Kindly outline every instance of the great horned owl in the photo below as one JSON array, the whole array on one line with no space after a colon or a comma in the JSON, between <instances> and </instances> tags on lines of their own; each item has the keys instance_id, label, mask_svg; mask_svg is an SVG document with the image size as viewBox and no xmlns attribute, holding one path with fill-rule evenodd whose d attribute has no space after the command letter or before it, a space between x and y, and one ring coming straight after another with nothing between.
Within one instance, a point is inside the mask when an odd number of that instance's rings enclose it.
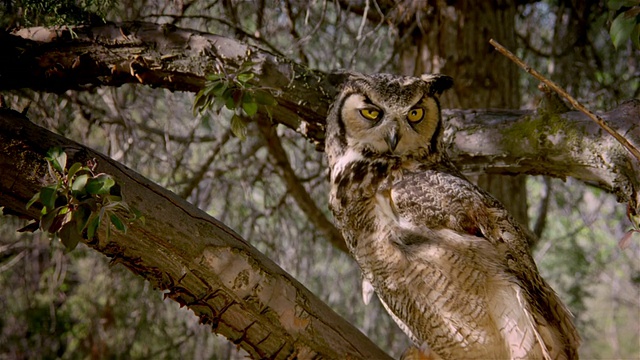
<instances>
[{"instance_id":1,"label":"great horned owl","mask_svg":"<svg viewBox=\"0 0 640 360\"><path fill-rule=\"evenodd\" d=\"M568 311L555 293L541 277L527 247L529 236L496 199L467 180L449 161L442 143L443 127L438 96L453 85L453 79L444 75L424 75L419 78L384 74L372 75L352 74L345 83L330 111L327 121L326 151L330 167L330 207L353 255L387 310L418 347L427 348L431 358L454 359L577 359L579 338Z\"/></svg>"}]
</instances>

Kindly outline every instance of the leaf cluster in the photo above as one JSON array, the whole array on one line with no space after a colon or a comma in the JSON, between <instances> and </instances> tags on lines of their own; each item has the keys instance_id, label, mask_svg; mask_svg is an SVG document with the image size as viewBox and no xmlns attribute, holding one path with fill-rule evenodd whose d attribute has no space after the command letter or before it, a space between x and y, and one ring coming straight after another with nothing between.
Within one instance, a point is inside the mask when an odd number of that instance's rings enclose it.
<instances>
[{"instance_id":1,"label":"leaf cluster","mask_svg":"<svg viewBox=\"0 0 640 360\"><path fill-rule=\"evenodd\" d=\"M610 30L609 32L613 43L616 48L618 48L622 45L630 38L634 45L640 50L640 0L610 0L608 3L608 7L616 13L615 17L611 24Z\"/></svg>"},{"instance_id":2,"label":"leaf cluster","mask_svg":"<svg viewBox=\"0 0 640 360\"><path fill-rule=\"evenodd\" d=\"M37 202L42 204L39 227L43 231L58 237L68 250L73 250L81 239L88 240L93 239L101 223L106 219L119 231L126 232L127 228L125 222L140 221L144 222L144 218L138 210L130 206L124 201L119 187L112 175L94 172L95 164L84 165L78 162L74 163L67 169L67 154L58 147L49 150L46 158L50 175L55 181L51 184L44 186L31 199L27 204L27 209ZM107 225L107 237L109 237L111 228ZM126 217L122 217L123 212Z\"/></svg>"},{"instance_id":3,"label":"leaf cluster","mask_svg":"<svg viewBox=\"0 0 640 360\"><path fill-rule=\"evenodd\" d=\"M236 73L214 73L206 75L206 81L204 87L196 94L193 107L194 113L201 113L207 110L212 110L219 114L223 107L234 112L231 120L231 130L235 136L243 140L246 138L247 126L246 118L252 118L258 111L260 106L268 107L277 105L277 101L267 88L257 86L251 82L255 77L252 67L256 64L246 60Z\"/></svg>"}]
</instances>

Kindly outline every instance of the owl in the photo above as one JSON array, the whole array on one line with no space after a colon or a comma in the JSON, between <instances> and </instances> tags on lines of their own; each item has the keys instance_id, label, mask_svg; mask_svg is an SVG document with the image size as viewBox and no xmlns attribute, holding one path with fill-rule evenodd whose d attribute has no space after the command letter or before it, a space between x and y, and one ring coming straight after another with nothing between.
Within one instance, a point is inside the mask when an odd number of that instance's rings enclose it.
<instances>
[{"instance_id":1,"label":"owl","mask_svg":"<svg viewBox=\"0 0 640 360\"><path fill-rule=\"evenodd\" d=\"M516 222L496 199L467 180L450 162L445 151L439 96L454 84L452 78L438 74L410 77L381 74L372 75L350 74L332 106L327 119L326 152L330 169L330 207L352 255L360 266L365 282L370 283L384 306L395 321L425 355L432 359L578 359L579 338L570 313L553 290L540 275L528 249L529 233Z\"/></svg>"}]
</instances>

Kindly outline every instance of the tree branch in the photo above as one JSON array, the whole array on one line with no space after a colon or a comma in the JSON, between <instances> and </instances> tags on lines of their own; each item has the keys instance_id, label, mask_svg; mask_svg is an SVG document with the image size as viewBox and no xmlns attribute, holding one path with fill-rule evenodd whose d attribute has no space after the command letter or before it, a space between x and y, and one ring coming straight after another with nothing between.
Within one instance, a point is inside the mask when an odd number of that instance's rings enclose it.
<instances>
[{"instance_id":1,"label":"tree branch","mask_svg":"<svg viewBox=\"0 0 640 360\"><path fill-rule=\"evenodd\" d=\"M44 157L50 147L59 146L68 154L70 163L96 159L98 166L97 171L111 174L121 186L123 196L145 216L145 224L131 223L126 234L112 230L110 239L105 238L104 225L99 237L87 245L111 258L152 283L154 287L166 291L166 296L190 308L201 320L245 350L254 358L312 358L389 359L387 355L355 328L337 315L299 283L227 227L172 193L107 157L35 125L16 112L0 108L0 206L4 206L4 213L35 219L40 213L36 206L27 210L25 205L46 179L47 167Z\"/></svg>"},{"instance_id":2,"label":"tree branch","mask_svg":"<svg viewBox=\"0 0 640 360\"><path fill-rule=\"evenodd\" d=\"M616 194L619 202L629 202L635 209L639 203L640 175L640 165L630 153L596 124L580 112L569 112L561 114L540 114L530 111L496 110L443 110L443 116L446 124L445 141L448 145L448 152L453 161L462 172L473 175L482 173L546 175L561 178L572 177ZM640 115L640 100L634 99L609 112L602 114L602 118L637 147L640 143L640 124L636 123Z\"/></svg>"},{"instance_id":3,"label":"tree branch","mask_svg":"<svg viewBox=\"0 0 640 360\"><path fill-rule=\"evenodd\" d=\"M269 108L271 116L314 142L320 142L324 137L324 120L329 106L336 92L336 86L342 82L344 74L325 74L294 63L265 51L230 38L164 25L136 22L73 28L73 37L69 28L31 28L19 30L13 36L0 31L0 90L28 88L38 91L62 92L68 90L89 90L99 86L120 86L127 83L134 83L180 91L197 92L204 86L206 74L223 72L231 73L247 62L253 63L254 84L271 89L279 105Z\"/></svg>"},{"instance_id":4,"label":"tree branch","mask_svg":"<svg viewBox=\"0 0 640 360\"><path fill-rule=\"evenodd\" d=\"M203 86L205 73L235 70L245 61L254 62L255 84L271 90L279 105L260 109L259 116L267 116L295 130L322 149L324 138L325 118L330 104L346 74L328 74L311 70L254 47L220 36L147 23L124 23L74 29L77 36L72 38L68 29L54 30L41 28L25 29L14 35L0 33L0 90L24 88L49 91L64 91L70 89L89 89L99 86L118 86L125 83L135 83L175 90L195 92ZM445 110L443 114L449 130L450 153L455 164L465 173L542 174L563 178L571 176L615 193L621 201L631 201L633 206L638 203L637 193L640 176L638 161L619 145L611 142L612 138L581 113L539 114L533 111ZM633 100L600 116L618 133L623 135L636 148L640 147L640 130L637 120L640 116L640 100Z\"/></svg>"},{"instance_id":5,"label":"tree branch","mask_svg":"<svg viewBox=\"0 0 640 360\"><path fill-rule=\"evenodd\" d=\"M529 66L516 56L493 39L490 39L490 43L501 53L514 62L528 73L545 84L568 101L574 107L586 115L621 143L627 150L633 154L638 161L640 161L640 151L622 136L613 129L597 115L592 112L569 94L562 88Z\"/></svg>"}]
</instances>

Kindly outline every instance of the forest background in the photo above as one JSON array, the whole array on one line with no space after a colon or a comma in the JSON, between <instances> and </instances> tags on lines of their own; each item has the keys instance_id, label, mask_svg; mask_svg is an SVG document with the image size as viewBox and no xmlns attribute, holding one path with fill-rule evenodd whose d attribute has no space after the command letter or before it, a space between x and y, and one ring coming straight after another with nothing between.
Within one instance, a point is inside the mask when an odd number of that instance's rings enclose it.
<instances>
[{"instance_id":1,"label":"forest background","mask_svg":"<svg viewBox=\"0 0 640 360\"><path fill-rule=\"evenodd\" d=\"M105 20L119 23L158 24L168 39L176 28L214 34L262 49L276 57L328 75L337 69L404 74L439 72L453 76L457 86L442 99L444 109L539 109L546 96L538 90L538 82L493 50L487 40L494 38L559 84L594 111L606 112L640 96L640 76L637 25L615 32L617 17L640 6L635 1L398 1L236 1L230 0L4 1L0 6L4 41L19 28L82 24L100 25ZM225 224L285 270L391 356L398 357L410 343L376 300L366 306L362 303L359 268L340 245L327 208L327 166L321 148L322 135L309 135L309 130L277 117L263 116L246 116L251 107L235 111L193 111L196 86L178 92L169 85L146 86L143 73L136 74L139 84L82 84L61 89L11 77L6 70L0 80L4 105L22 112L37 125L105 154L188 201ZM0 358L136 358L241 359L247 354L237 345L211 331L190 310L169 299L152 284L83 244L69 253L61 243L42 232L15 232L29 222L7 214L0 218ZM636 236L627 239L624 250L618 245L632 225L627 218L627 206L605 186L547 170L545 153L534 158L530 166L513 167L520 159L476 160L453 142L456 164L469 176L503 200L513 214L541 238L531 249L542 273L573 312L582 338L582 359L640 359L640 242ZM538 137L553 135L554 123L536 123L505 135L498 145L485 141L477 145L483 149L526 141L534 131ZM310 92L299 106L315 110L321 92ZM131 70L134 62L149 67L144 59L128 53ZM456 118L448 122L448 139L455 138ZM12 52L10 41L0 42L5 57ZM466 132L490 133L489 126ZM60 71L53 66L47 76L53 78ZM288 125L272 126L271 121Z\"/></svg>"}]
</instances>

